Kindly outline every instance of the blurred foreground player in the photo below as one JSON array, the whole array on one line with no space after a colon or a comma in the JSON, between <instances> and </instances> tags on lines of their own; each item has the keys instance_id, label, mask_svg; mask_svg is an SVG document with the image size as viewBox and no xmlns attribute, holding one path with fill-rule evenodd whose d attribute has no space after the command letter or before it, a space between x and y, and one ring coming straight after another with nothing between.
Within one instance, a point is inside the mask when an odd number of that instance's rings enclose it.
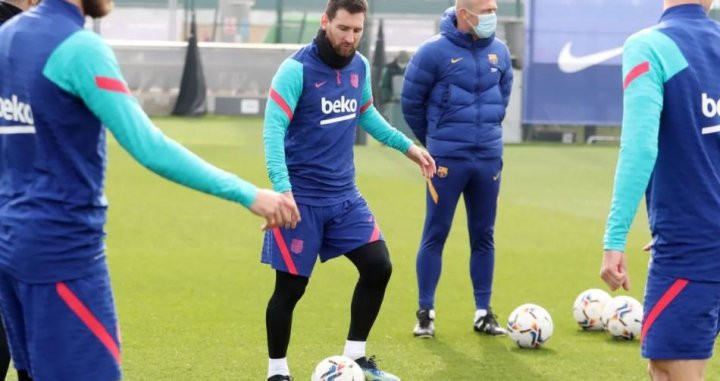
<instances>
[{"instance_id":1,"label":"blurred foreground player","mask_svg":"<svg viewBox=\"0 0 720 381\"><path fill-rule=\"evenodd\" d=\"M118 326L105 256L104 231L107 203L103 192L106 167L105 125L121 145L143 165L162 176L184 185L240 204L266 219L267 227L297 223L298 211L282 195L268 190L260 190L236 176L213 167L165 136L152 124L128 90L112 51L95 33L83 29L85 16L102 17L111 10L111 0L45 0L37 7L16 17L0 29L0 209L0 307L5 322L14 364L21 380L54 381L118 381L121 377Z\"/></svg>"},{"instance_id":2,"label":"blurred foreground player","mask_svg":"<svg viewBox=\"0 0 720 381\"><path fill-rule=\"evenodd\" d=\"M702 380L718 333L720 311L720 151L720 25L707 16L712 0L664 0L665 10L658 25L635 34L626 41L623 54L624 108L620 154L616 172L612 204L606 228L601 276L612 290L631 287L625 254L626 237L641 198L645 192L652 238L652 258L650 263L644 301L645 313L641 336L643 356L649 359L649 373L653 380Z\"/></svg>"},{"instance_id":3,"label":"blurred foreground player","mask_svg":"<svg viewBox=\"0 0 720 381\"><path fill-rule=\"evenodd\" d=\"M0 26L11 18L37 4L40 0L0 0ZM6 337L6 333L4 328L4 324L0 320L0 379L4 380L6 378L10 360L10 352Z\"/></svg>"}]
</instances>

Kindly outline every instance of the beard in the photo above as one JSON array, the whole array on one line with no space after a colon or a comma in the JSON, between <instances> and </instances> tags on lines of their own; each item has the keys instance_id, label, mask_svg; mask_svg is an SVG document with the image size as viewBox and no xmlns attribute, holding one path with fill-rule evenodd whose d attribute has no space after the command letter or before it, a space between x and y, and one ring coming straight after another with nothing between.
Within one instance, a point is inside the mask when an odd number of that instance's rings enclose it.
<instances>
[{"instance_id":1,"label":"beard","mask_svg":"<svg viewBox=\"0 0 720 381\"><path fill-rule=\"evenodd\" d=\"M357 46L354 46L350 44L342 44L342 43L335 46L333 46L333 48L338 55L345 58L350 57L354 55L357 49Z\"/></svg>"},{"instance_id":2,"label":"beard","mask_svg":"<svg viewBox=\"0 0 720 381\"><path fill-rule=\"evenodd\" d=\"M85 15L95 19L101 18L105 16L112 10L113 4L113 0L82 0L83 10L84 8Z\"/></svg>"},{"instance_id":3,"label":"beard","mask_svg":"<svg viewBox=\"0 0 720 381\"><path fill-rule=\"evenodd\" d=\"M333 35L329 31L329 27L326 33L331 46L337 55L346 58L350 57L354 55L359 45L359 41L356 45L343 43L344 42L335 43Z\"/></svg>"}]
</instances>

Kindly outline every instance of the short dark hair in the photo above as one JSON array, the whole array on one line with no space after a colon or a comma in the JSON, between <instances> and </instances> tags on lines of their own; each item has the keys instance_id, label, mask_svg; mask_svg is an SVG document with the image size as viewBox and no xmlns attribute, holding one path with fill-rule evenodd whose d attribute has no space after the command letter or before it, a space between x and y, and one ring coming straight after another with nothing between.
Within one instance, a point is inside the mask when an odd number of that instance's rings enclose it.
<instances>
[{"instance_id":1,"label":"short dark hair","mask_svg":"<svg viewBox=\"0 0 720 381\"><path fill-rule=\"evenodd\" d=\"M366 14L368 9L368 5L366 0L328 0L325 13L331 21L340 9L344 9L352 14L361 13Z\"/></svg>"}]
</instances>

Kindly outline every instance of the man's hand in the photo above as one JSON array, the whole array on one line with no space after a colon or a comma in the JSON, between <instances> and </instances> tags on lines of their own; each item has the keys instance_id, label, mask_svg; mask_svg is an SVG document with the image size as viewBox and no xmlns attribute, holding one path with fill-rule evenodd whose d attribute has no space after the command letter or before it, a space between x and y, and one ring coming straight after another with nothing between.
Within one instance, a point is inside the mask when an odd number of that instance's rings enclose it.
<instances>
[{"instance_id":1,"label":"man's hand","mask_svg":"<svg viewBox=\"0 0 720 381\"><path fill-rule=\"evenodd\" d=\"M286 222L283 226L286 229L295 229L297 225L301 220L301 216L300 215L299 210L293 196L292 192L285 192L281 194L291 206L292 214L290 220Z\"/></svg>"},{"instance_id":2,"label":"man's hand","mask_svg":"<svg viewBox=\"0 0 720 381\"><path fill-rule=\"evenodd\" d=\"M406 153L406 156L419 165L423 176L428 179L432 178L436 172L436 167L435 162L431 155L425 150L420 148L413 144Z\"/></svg>"},{"instance_id":3,"label":"man's hand","mask_svg":"<svg viewBox=\"0 0 720 381\"><path fill-rule=\"evenodd\" d=\"M615 250L605 250L600 275L612 292L622 286L625 290L629 290L630 286L630 279L627 267L626 258L624 252Z\"/></svg>"},{"instance_id":4,"label":"man's hand","mask_svg":"<svg viewBox=\"0 0 720 381\"><path fill-rule=\"evenodd\" d=\"M643 248L643 251L648 252L650 252L652 249L653 245L653 241L652 240L646 244Z\"/></svg>"},{"instance_id":5,"label":"man's hand","mask_svg":"<svg viewBox=\"0 0 720 381\"><path fill-rule=\"evenodd\" d=\"M291 194L289 196L265 189L259 189L255 200L249 208L253 213L266 219L266 221L262 228L263 230L272 229L279 226L288 227L295 227L300 219L300 214Z\"/></svg>"}]
</instances>

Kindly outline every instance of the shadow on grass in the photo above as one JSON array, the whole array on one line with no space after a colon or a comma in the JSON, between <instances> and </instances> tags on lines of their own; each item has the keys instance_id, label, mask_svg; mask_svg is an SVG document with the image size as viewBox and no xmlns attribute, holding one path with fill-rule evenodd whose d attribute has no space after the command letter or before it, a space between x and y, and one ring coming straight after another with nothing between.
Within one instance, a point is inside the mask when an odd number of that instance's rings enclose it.
<instances>
[{"instance_id":1,"label":"shadow on grass","mask_svg":"<svg viewBox=\"0 0 720 381\"><path fill-rule=\"evenodd\" d=\"M595 330L591 331L578 329L572 335L576 337L580 337L591 338L591 340L600 340L611 345L626 346L640 346L639 337L632 340L628 340L614 337L602 330Z\"/></svg>"},{"instance_id":2,"label":"shadow on grass","mask_svg":"<svg viewBox=\"0 0 720 381\"><path fill-rule=\"evenodd\" d=\"M522 349L511 343L506 337L487 337L478 335L478 343L477 348L480 353L465 353L456 349L451 343L443 341L442 336L429 340L423 340L424 346L442 361L444 366L442 371L435 372L429 380L438 381L513 380L533 380L537 381L552 380L548 375L544 375L542 371L534 369L518 357L553 357L557 355L554 349L544 348L533 350Z\"/></svg>"},{"instance_id":3,"label":"shadow on grass","mask_svg":"<svg viewBox=\"0 0 720 381\"><path fill-rule=\"evenodd\" d=\"M613 337L609 335L606 335L604 342L611 345L622 346L635 346L639 348L640 347L640 343L638 339L629 340L617 338Z\"/></svg>"}]
</instances>

